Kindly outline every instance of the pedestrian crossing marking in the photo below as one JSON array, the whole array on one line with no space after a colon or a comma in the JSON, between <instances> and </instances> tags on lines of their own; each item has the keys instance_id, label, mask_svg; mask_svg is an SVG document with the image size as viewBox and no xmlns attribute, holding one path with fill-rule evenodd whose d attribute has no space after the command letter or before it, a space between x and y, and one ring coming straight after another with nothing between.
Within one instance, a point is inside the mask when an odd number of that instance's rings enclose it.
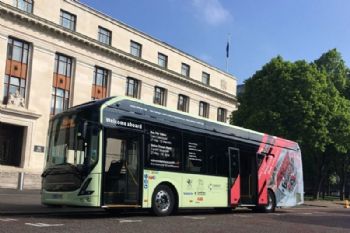
<instances>
[{"instance_id":1,"label":"pedestrian crossing marking","mask_svg":"<svg viewBox=\"0 0 350 233\"><path fill-rule=\"evenodd\" d=\"M196 220L202 220L206 219L206 217L202 217L190 216L184 216L184 218Z\"/></svg>"},{"instance_id":2,"label":"pedestrian crossing marking","mask_svg":"<svg viewBox=\"0 0 350 233\"><path fill-rule=\"evenodd\" d=\"M17 219L5 218L0 218L0 221L5 222L10 222L17 221Z\"/></svg>"},{"instance_id":3,"label":"pedestrian crossing marking","mask_svg":"<svg viewBox=\"0 0 350 233\"><path fill-rule=\"evenodd\" d=\"M124 219L120 219L119 222L122 223L133 223L142 222L142 220L136 220Z\"/></svg>"},{"instance_id":4,"label":"pedestrian crossing marking","mask_svg":"<svg viewBox=\"0 0 350 233\"><path fill-rule=\"evenodd\" d=\"M54 224L38 223L25 223L25 225L27 225L37 227L57 227L65 225L63 224Z\"/></svg>"}]
</instances>

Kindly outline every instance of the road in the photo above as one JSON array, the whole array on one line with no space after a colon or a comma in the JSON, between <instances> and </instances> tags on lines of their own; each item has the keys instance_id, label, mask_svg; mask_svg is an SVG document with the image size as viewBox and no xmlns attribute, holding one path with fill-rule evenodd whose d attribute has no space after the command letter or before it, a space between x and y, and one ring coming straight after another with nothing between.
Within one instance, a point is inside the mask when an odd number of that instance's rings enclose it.
<instances>
[{"instance_id":1,"label":"road","mask_svg":"<svg viewBox=\"0 0 350 233\"><path fill-rule=\"evenodd\" d=\"M238 233L242 232L275 233L279 232L288 233L304 233L318 232L316 233L329 232L333 233L340 232L350 232L350 209L315 207L302 206L301 208L279 209L274 213L270 214L254 213L248 210L242 209L235 210L231 213L220 213L213 211L183 211L175 215L167 217L157 217L153 216L147 212L134 212L124 213L116 215L107 213L103 211L64 213L55 213L23 215L17 214L12 214L0 215L0 232L8 233L15 232L82 232L86 233L91 232L105 233L103 232L126 233L144 232L155 233L165 233L191 232L195 233L204 232L212 233L227 232L233 232Z\"/></svg>"}]
</instances>

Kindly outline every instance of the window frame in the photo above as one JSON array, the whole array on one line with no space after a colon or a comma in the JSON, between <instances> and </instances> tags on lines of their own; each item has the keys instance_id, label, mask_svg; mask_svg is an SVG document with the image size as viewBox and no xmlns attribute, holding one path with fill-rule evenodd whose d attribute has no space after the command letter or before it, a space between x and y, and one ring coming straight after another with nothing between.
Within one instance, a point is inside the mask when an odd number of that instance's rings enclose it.
<instances>
[{"instance_id":1,"label":"window frame","mask_svg":"<svg viewBox=\"0 0 350 233\"><path fill-rule=\"evenodd\" d=\"M182 63L181 66L181 75L185 76L186 77L190 77L190 65L186 64L187 63Z\"/></svg>"},{"instance_id":2,"label":"window frame","mask_svg":"<svg viewBox=\"0 0 350 233\"><path fill-rule=\"evenodd\" d=\"M202 72L202 83L209 86L210 84L210 74L206 72Z\"/></svg>"},{"instance_id":3,"label":"window frame","mask_svg":"<svg viewBox=\"0 0 350 233\"><path fill-rule=\"evenodd\" d=\"M101 26L98 26L98 41L102 43L107 45L111 45L112 41L112 31L108 29ZM103 38L107 40L107 42L104 41Z\"/></svg>"},{"instance_id":4,"label":"window frame","mask_svg":"<svg viewBox=\"0 0 350 233\"><path fill-rule=\"evenodd\" d=\"M154 99L153 103L156 104L163 106L166 106L167 98L167 89L157 86L155 86L154 91ZM157 93L161 94L160 95L159 101L157 101ZM159 92L156 91L159 90Z\"/></svg>"},{"instance_id":5,"label":"window frame","mask_svg":"<svg viewBox=\"0 0 350 233\"><path fill-rule=\"evenodd\" d=\"M142 56L142 44L139 43L135 41L131 40L130 43L130 54L135 57L141 58ZM136 51L136 53L133 52Z\"/></svg>"},{"instance_id":6,"label":"window frame","mask_svg":"<svg viewBox=\"0 0 350 233\"><path fill-rule=\"evenodd\" d=\"M54 74L54 78L56 75L56 77L60 76L64 78L64 82L69 82L68 84L69 88L66 88L67 84L65 84L65 88L59 87L56 83L56 87L54 81L58 82L54 79L52 86L51 98L50 113L51 116L55 115L59 113L57 106L58 101L56 100L60 99L62 102L62 111L64 111L68 109L70 105L71 97L72 80L73 76L73 63L74 59L71 57L64 54L58 53L55 54ZM63 64L65 71L65 73L60 73L60 68ZM58 93L60 93L63 92L63 94L58 95ZM60 58L65 58L63 59Z\"/></svg>"},{"instance_id":7,"label":"window frame","mask_svg":"<svg viewBox=\"0 0 350 233\"><path fill-rule=\"evenodd\" d=\"M178 97L178 105L177 110L184 112L189 112L189 106L190 98L188 96L181 94L179 94ZM182 99L183 104L180 103L180 100Z\"/></svg>"},{"instance_id":8,"label":"window frame","mask_svg":"<svg viewBox=\"0 0 350 233\"><path fill-rule=\"evenodd\" d=\"M28 87L29 73L29 68L31 48L31 44L26 41L12 37L8 37L7 47L6 62L6 67L4 76L3 89L3 104L7 104L10 94L14 94L17 90L20 94L26 102L27 89ZM16 89L14 93L10 89Z\"/></svg>"},{"instance_id":9,"label":"window frame","mask_svg":"<svg viewBox=\"0 0 350 233\"><path fill-rule=\"evenodd\" d=\"M77 17L76 15L69 12L65 10L61 9L60 12L60 25L65 28L72 31L76 31ZM63 21L64 23L63 19L64 19L70 22L69 24L70 26L68 27L64 26ZM64 17L64 15L69 15L70 17L71 18Z\"/></svg>"},{"instance_id":10,"label":"window frame","mask_svg":"<svg viewBox=\"0 0 350 233\"><path fill-rule=\"evenodd\" d=\"M168 65L168 56L162 53L158 52L158 65L163 68L166 69L167 69Z\"/></svg>"},{"instance_id":11,"label":"window frame","mask_svg":"<svg viewBox=\"0 0 350 233\"><path fill-rule=\"evenodd\" d=\"M134 98L139 99L140 97L141 81L137 79L131 77L127 77L126 84L126 94L124 95ZM129 93L130 87L130 85L133 85L132 89L133 93ZM134 83L132 84L129 82L133 81Z\"/></svg>"},{"instance_id":12,"label":"window frame","mask_svg":"<svg viewBox=\"0 0 350 233\"><path fill-rule=\"evenodd\" d=\"M14 3L15 3L15 7L25 12L33 14L31 13L33 13L34 5L34 0L15 0ZM21 8L20 3L20 2L23 3L23 8Z\"/></svg>"},{"instance_id":13,"label":"window frame","mask_svg":"<svg viewBox=\"0 0 350 233\"><path fill-rule=\"evenodd\" d=\"M206 118L210 118L209 117L210 106L209 103L202 101L200 101L199 104L199 116Z\"/></svg>"},{"instance_id":14,"label":"window frame","mask_svg":"<svg viewBox=\"0 0 350 233\"><path fill-rule=\"evenodd\" d=\"M217 110L217 120L218 122L222 122L226 123L227 119L227 109L219 107ZM224 114L221 114L222 113Z\"/></svg>"},{"instance_id":15,"label":"window frame","mask_svg":"<svg viewBox=\"0 0 350 233\"><path fill-rule=\"evenodd\" d=\"M108 69L98 66L95 66L94 75L92 85L92 97L91 95L92 100L101 99L94 96L93 97L94 87L98 86L104 88L105 88L105 94L102 93L102 98L104 98L108 97L109 82L110 72ZM101 74L102 76L102 81L100 85L98 82L97 83L99 77L98 74ZM103 72L98 72L98 71L102 71ZM95 91L96 93L96 88Z\"/></svg>"}]
</instances>

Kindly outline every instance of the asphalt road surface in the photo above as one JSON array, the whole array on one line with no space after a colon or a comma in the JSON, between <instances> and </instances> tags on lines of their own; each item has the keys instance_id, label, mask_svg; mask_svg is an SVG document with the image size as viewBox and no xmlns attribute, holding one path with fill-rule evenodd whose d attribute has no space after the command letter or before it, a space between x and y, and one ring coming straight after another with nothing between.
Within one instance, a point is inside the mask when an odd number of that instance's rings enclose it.
<instances>
[{"instance_id":1,"label":"asphalt road surface","mask_svg":"<svg viewBox=\"0 0 350 233\"><path fill-rule=\"evenodd\" d=\"M264 232L273 233L281 232L286 233L310 233L315 232L319 233L326 232L334 233L341 232L350 232L350 209L334 208L304 207L301 208L279 209L273 214L254 213L248 210L242 209L235 210L231 213L222 213L214 211L183 211L175 215L167 217L156 217L146 212L130 212L118 214L111 214L101 211L74 213L58 213L26 215L0 215L0 232L8 233L15 232L82 232L87 233L92 232L105 233L103 232L124 233L146 232L153 233L172 233L191 232L195 233L204 232L212 233L227 232L255 232L260 233Z\"/></svg>"}]
</instances>

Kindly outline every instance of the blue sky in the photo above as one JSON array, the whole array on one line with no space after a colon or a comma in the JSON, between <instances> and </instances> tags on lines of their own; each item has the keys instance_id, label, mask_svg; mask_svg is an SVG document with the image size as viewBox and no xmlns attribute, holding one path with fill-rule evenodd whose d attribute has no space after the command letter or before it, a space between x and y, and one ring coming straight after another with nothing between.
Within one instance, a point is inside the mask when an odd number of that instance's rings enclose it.
<instances>
[{"instance_id":1,"label":"blue sky","mask_svg":"<svg viewBox=\"0 0 350 233\"><path fill-rule=\"evenodd\" d=\"M350 66L350 0L344 0L240 0L82 0L80 1L131 26L194 56L199 58L220 69L226 70L225 59L225 51L228 34L231 34L229 67L227 71L237 77L238 83L242 83L251 76L273 57L280 55L285 59L293 61L301 59L312 61L318 58L323 53L333 48L337 48L342 55L348 66Z\"/></svg>"}]
</instances>

